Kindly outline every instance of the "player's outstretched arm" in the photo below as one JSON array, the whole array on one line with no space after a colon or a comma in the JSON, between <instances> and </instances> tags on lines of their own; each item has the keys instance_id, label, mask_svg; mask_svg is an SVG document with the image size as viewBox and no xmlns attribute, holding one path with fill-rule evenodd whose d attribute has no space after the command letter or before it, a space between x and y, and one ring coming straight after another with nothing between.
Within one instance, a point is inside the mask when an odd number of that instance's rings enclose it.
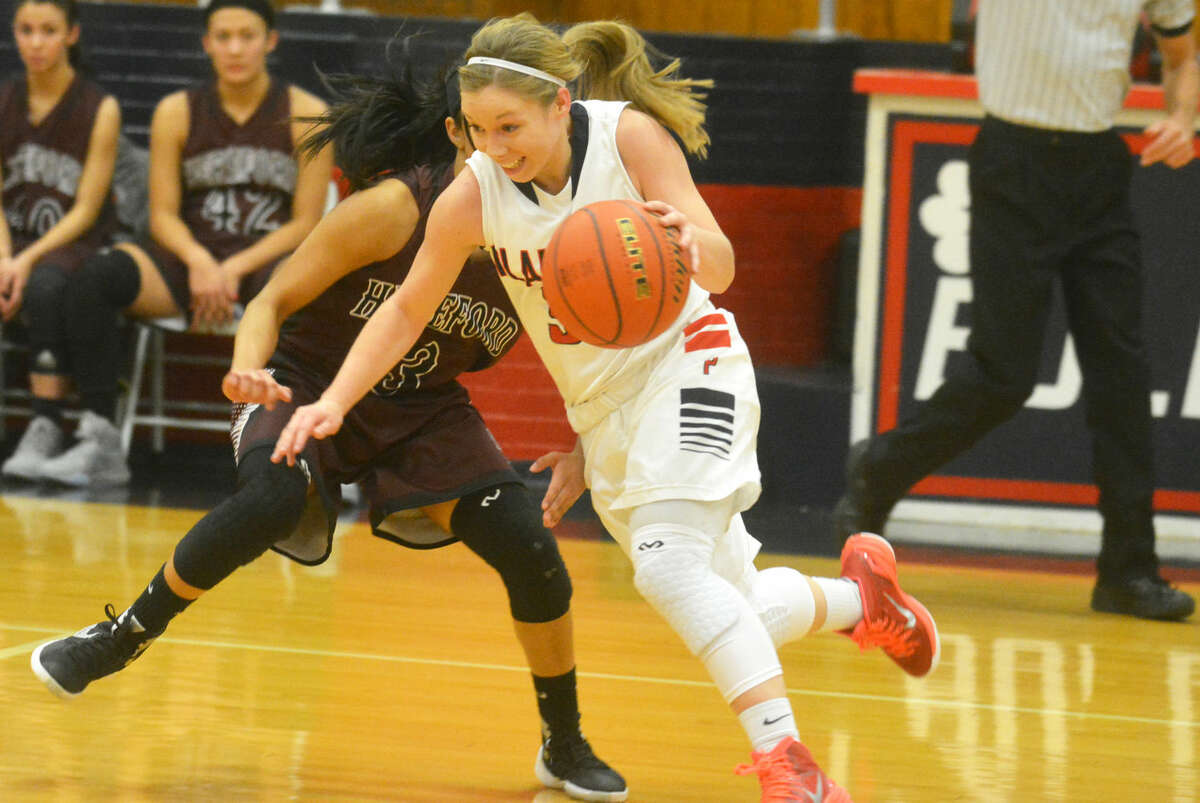
<instances>
[{"instance_id":1,"label":"player's outstretched arm","mask_svg":"<svg viewBox=\"0 0 1200 803\"><path fill-rule=\"evenodd\" d=\"M391 296L381 304L360 332L333 381L316 403L298 408L281 433L272 456L274 462L287 461L290 466L311 437L323 438L337 433L346 412L407 354L447 293L452 287L466 261L482 240L481 206L478 184L470 170L464 170L435 202L429 216L425 237L406 278Z\"/></svg>"},{"instance_id":2,"label":"player's outstretched arm","mask_svg":"<svg viewBox=\"0 0 1200 803\"><path fill-rule=\"evenodd\" d=\"M260 404L270 411L280 401L288 402L293 397L290 388L279 383L270 372L265 369L253 370L229 370L222 381L222 392L231 401L237 403Z\"/></svg>"},{"instance_id":3,"label":"player's outstretched arm","mask_svg":"<svg viewBox=\"0 0 1200 803\"><path fill-rule=\"evenodd\" d=\"M421 213L407 185L398 180L387 180L347 197L325 216L291 256L282 262L266 285L248 305L239 324L234 344L231 372L256 370L264 367L277 345L279 326L292 314L311 302L344 276L362 267L391 257L405 246L415 230ZM249 399L232 399L236 401L253 401Z\"/></svg>"}]
</instances>

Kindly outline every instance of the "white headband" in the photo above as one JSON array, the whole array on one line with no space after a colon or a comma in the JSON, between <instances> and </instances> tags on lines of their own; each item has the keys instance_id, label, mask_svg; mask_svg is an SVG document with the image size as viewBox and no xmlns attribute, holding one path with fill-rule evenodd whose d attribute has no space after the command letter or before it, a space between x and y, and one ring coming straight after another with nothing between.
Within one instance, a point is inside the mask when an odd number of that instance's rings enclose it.
<instances>
[{"instance_id":1,"label":"white headband","mask_svg":"<svg viewBox=\"0 0 1200 803\"><path fill-rule=\"evenodd\" d=\"M486 57L472 57L467 61L467 66L479 64L492 66L518 72L550 82L562 87L566 87L566 82L562 79L548 73L526 65L501 59Z\"/></svg>"}]
</instances>

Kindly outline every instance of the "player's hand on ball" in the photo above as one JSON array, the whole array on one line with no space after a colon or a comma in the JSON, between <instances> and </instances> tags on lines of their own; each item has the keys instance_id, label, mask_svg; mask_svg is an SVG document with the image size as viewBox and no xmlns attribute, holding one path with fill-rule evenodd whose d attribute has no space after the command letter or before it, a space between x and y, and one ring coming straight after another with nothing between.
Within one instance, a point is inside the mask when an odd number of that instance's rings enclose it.
<instances>
[{"instance_id":1,"label":"player's hand on ball","mask_svg":"<svg viewBox=\"0 0 1200 803\"><path fill-rule=\"evenodd\" d=\"M271 411L279 401L289 402L292 398L292 392L289 388L278 383L270 372L265 369L253 370L230 370L222 380L222 392L231 401L237 403L261 404Z\"/></svg>"},{"instance_id":2,"label":"player's hand on ball","mask_svg":"<svg viewBox=\"0 0 1200 803\"><path fill-rule=\"evenodd\" d=\"M626 348L641 345L665 332L676 320L687 301L692 281L687 250L680 246L678 228L664 224L658 213L640 202L627 199L612 199L590 203L570 214L556 229L542 257L542 292L550 312L564 332L583 343L604 348ZM690 229L685 217L663 203L656 207L672 220Z\"/></svg>"},{"instance_id":3,"label":"player's hand on ball","mask_svg":"<svg viewBox=\"0 0 1200 803\"><path fill-rule=\"evenodd\" d=\"M285 460L289 466L295 465L295 456L302 452L310 437L318 440L335 434L342 425L344 413L336 403L326 399L321 399L316 402L297 408L277 440L275 448L271 456L272 462L279 463Z\"/></svg>"},{"instance_id":4,"label":"player's hand on ball","mask_svg":"<svg viewBox=\"0 0 1200 803\"><path fill-rule=\"evenodd\" d=\"M550 482L541 504L544 526L551 529L557 524L581 495L586 488L584 477L584 459L578 443L572 452L553 452L543 455L531 464L530 472L539 473L547 468L553 469Z\"/></svg>"},{"instance_id":5,"label":"player's hand on ball","mask_svg":"<svg viewBox=\"0 0 1200 803\"><path fill-rule=\"evenodd\" d=\"M662 201L653 200L643 203L646 209L656 215L659 223L665 227L676 229L679 234L678 239L679 247L688 253L689 259L689 268L692 274L698 274L700 262L699 246L695 234L696 228L684 214L670 205Z\"/></svg>"}]
</instances>

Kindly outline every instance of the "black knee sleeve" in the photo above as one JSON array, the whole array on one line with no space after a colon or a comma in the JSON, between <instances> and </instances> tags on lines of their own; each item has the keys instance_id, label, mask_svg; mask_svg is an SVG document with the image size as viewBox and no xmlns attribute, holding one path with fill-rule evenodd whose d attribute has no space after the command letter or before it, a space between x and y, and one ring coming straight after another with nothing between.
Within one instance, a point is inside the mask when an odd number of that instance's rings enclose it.
<instances>
[{"instance_id":1,"label":"black knee sleeve","mask_svg":"<svg viewBox=\"0 0 1200 803\"><path fill-rule=\"evenodd\" d=\"M66 340L74 378L84 408L110 419L114 417L121 362L121 343L118 314L135 300L140 290L140 276L134 258L120 249L109 249L99 252L89 259L69 283L65 295L65 317Z\"/></svg>"},{"instance_id":2,"label":"black knee sleeve","mask_svg":"<svg viewBox=\"0 0 1200 803\"><path fill-rule=\"evenodd\" d=\"M239 464L236 491L199 521L178 544L174 553L174 565L181 579L200 589L210 589L242 565L249 563L264 553L272 544L289 536L300 522L307 499L308 479L300 468L270 462L270 448L259 448L247 454Z\"/></svg>"},{"instance_id":3,"label":"black knee sleeve","mask_svg":"<svg viewBox=\"0 0 1200 803\"><path fill-rule=\"evenodd\" d=\"M123 249L112 248L99 251L87 260L75 278L76 285L86 288L86 296L94 301L102 301L108 306L118 310L123 310L135 300L141 288L141 280L137 264L132 255Z\"/></svg>"},{"instance_id":4,"label":"black knee sleeve","mask_svg":"<svg viewBox=\"0 0 1200 803\"><path fill-rule=\"evenodd\" d=\"M32 271L24 291L21 317L28 331L31 359L30 372L42 374L67 374L67 353L65 323L65 295L71 279L67 271L57 264L38 264Z\"/></svg>"},{"instance_id":5,"label":"black knee sleeve","mask_svg":"<svg viewBox=\"0 0 1200 803\"><path fill-rule=\"evenodd\" d=\"M507 589L512 617L520 622L538 623L551 621L564 615L569 609L572 590L569 576L553 536L542 524L539 506L526 488L518 483L505 483L463 496L455 507L450 523L453 534L499 573Z\"/></svg>"}]
</instances>

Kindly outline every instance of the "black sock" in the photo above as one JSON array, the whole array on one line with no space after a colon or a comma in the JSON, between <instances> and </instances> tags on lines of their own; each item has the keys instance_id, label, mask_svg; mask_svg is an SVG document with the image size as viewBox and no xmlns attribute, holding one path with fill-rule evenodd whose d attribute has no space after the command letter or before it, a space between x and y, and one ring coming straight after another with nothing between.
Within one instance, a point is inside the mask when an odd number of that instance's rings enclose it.
<instances>
[{"instance_id":1,"label":"black sock","mask_svg":"<svg viewBox=\"0 0 1200 803\"><path fill-rule=\"evenodd\" d=\"M561 739L572 739L581 737L579 725L580 715L578 707L575 669L564 674L553 677L532 676L543 727L543 736L555 736Z\"/></svg>"},{"instance_id":2,"label":"black sock","mask_svg":"<svg viewBox=\"0 0 1200 803\"><path fill-rule=\"evenodd\" d=\"M140 624L151 634L161 633L173 617L185 609L192 601L178 596L170 588L165 579L163 567L158 572L148 586L130 607L130 611Z\"/></svg>"},{"instance_id":3,"label":"black sock","mask_svg":"<svg viewBox=\"0 0 1200 803\"><path fill-rule=\"evenodd\" d=\"M32 411L35 417L44 417L48 419L61 429L63 425L63 415L64 405L62 399L53 399L34 396L31 403Z\"/></svg>"}]
</instances>

